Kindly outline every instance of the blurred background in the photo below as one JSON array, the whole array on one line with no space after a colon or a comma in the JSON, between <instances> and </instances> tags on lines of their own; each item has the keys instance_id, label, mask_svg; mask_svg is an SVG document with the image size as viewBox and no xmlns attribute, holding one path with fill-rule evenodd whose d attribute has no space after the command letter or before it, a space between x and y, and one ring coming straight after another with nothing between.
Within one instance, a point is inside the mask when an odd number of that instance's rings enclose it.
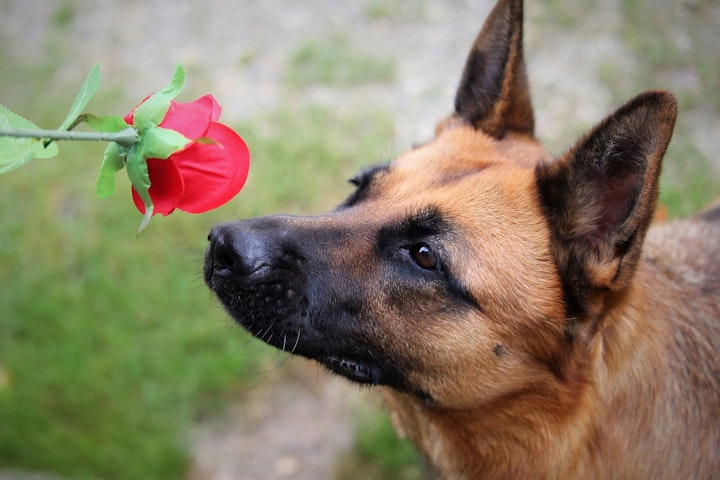
<instances>
[{"instance_id":1,"label":"blurred background","mask_svg":"<svg viewBox=\"0 0 720 480\"><path fill-rule=\"evenodd\" d=\"M428 479L412 447L395 436L376 396L330 376L303 359L292 359L248 338L224 313L201 282L201 264L207 233L214 222L278 212L313 214L333 208L351 191L346 180L362 167L389 159L432 135L434 123L449 113L467 51L493 3L488 0L420 0L202 1L0 0L0 103L48 129L61 123L86 73L99 61L104 83L87 109L91 113L123 115L154 89L167 85L178 62L189 72L181 102L212 92L224 109L221 119L246 138L254 157L246 189L225 207L196 217L178 211L167 218L155 217L148 229L136 237L139 220L124 173L118 175L118 192L110 199L98 200L93 191L105 144L61 144L59 158L35 161L0 178L0 480L52 479ZM561 153L583 132L633 95L654 87L672 90L680 100L679 122L666 161L660 198L669 217L692 213L720 194L720 4L715 0L528 0L526 7L526 51L540 138L555 153Z\"/></svg>"}]
</instances>

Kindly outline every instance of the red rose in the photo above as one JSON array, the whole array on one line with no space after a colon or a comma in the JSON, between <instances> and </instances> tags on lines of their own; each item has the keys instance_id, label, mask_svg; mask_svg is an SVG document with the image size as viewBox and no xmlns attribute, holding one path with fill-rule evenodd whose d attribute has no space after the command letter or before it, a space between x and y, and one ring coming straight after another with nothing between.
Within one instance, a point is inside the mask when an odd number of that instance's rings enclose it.
<instances>
[{"instance_id":1,"label":"red rose","mask_svg":"<svg viewBox=\"0 0 720 480\"><path fill-rule=\"evenodd\" d=\"M192 102L183 103L171 101L170 106L159 126L179 133L193 141L186 148L172 154L166 159L147 158L147 165L151 184L149 191L154 207L153 214L160 213L166 216L176 208L191 213L202 213L225 204L239 192L246 181L249 169L250 154L247 146L240 136L228 127L217 122L222 110L212 95L205 95ZM133 187L132 192L134 202L140 212L145 214L145 206L141 198ZM133 125L133 110L124 119L128 124Z\"/></svg>"}]
</instances>

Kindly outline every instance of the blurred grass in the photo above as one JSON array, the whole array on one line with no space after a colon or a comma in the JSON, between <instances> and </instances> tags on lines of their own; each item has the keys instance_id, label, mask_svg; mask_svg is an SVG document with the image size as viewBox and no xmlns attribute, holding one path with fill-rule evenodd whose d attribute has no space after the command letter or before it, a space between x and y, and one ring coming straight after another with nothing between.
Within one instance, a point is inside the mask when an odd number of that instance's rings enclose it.
<instances>
[{"instance_id":1,"label":"blurred grass","mask_svg":"<svg viewBox=\"0 0 720 480\"><path fill-rule=\"evenodd\" d=\"M393 2L379 1L371 2L365 6L364 14L369 20L378 21L393 21L398 22L422 20L427 17L427 6L426 2L419 2L415 0L397 0Z\"/></svg>"},{"instance_id":2,"label":"blurred grass","mask_svg":"<svg viewBox=\"0 0 720 480\"><path fill-rule=\"evenodd\" d=\"M118 176L118 192L102 201L94 197L94 185L104 145L67 143L60 145L61 157L37 161L3 176L0 191L0 260L3 282L0 297L0 466L30 471L44 471L79 479L181 479L188 466L187 432L194 421L225 406L233 392L256 379L259 367L272 352L265 349L251 356L240 350L247 336L228 321L202 283L201 266L206 234L214 222L281 211L302 212L326 210L329 203L339 203L350 190L343 180L363 165L379 160L391 134L390 121L377 112L342 117L319 107L283 110L236 127L254 151L248 187L230 205L198 217L178 212L166 218L156 217L147 231L135 237L140 218L130 199L128 182L122 171ZM0 80L2 102L42 126L58 125L76 92L52 89L48 84L57 67L49 65L19 67ZM108 94L96 97L87 110L99 113L124 113L131 105L118 105L118 94L110 85Z\"/></svg>"},{"instance_id":3,"label":"blurred grass","mask_svg":"<svg viewBox=\"0 0 720 480\"><path fill-rule=\"evenodd\" d=\"M697 143L706 140L695 133L699 124L716 121L720 115L720 57L716 52L720 29L720 5L714 0L695 0L688 2L658 2L654 0L623 0L621 4L623 16L619 34L638 60L632 76L619 83L617 76L605 75L605 82L615 93L616 98L623 94L620 85L631 86L638 91L656 88L670 90L678 97L679 111L673 138L665 158L661 187L660 200L671 217L685 216L693 213L720 196L720 181L717 168L717 158L709 158Z\"/></svg>"},{"instance_id":4,"label":"blurred grass","mask_svg":"<svg viewBox=\"0 0 720 480\"><path fill-rule=\"evenodd\" d=\"M78 478L177 478L187 468L182 434L207 400L218 402L220 397L249 375L258 359L237 355L237 334L230 335L199 276L204 227L197 224L194 239L179 247L169 246L162 238L183 238L180 222L168 222L135 239L138 218L126 194L102 201L94 198L92 188L102 150L62 144L62 157L34 164L3 177L0 252L5 284L0 292L3 314L0 323L0 362L9 379L0 394L0 463L5 466L53 472ZM127 182L120 181L120 192L129 192Z\"/></svg>"},{"instance_id":5,"label":"blurred grass","mask_svg":"<svg viewBox=\"0 0 720 480\"><path fill-rule=\"evenodd\" d=\"M250 180L241 195L253 201L246 204L246 215L254 216L281 211L295 214L324 213L339 204L353 190L348 181L358 170L371 164L386 161L392 134L392 121L386 112L368 110L352 114L344 114L324 107L312 105L298 108L289 107L275 112L264 118L257 118L237 126L252 147L253 161Z\"/></svg>"},{"instance_id":6,"label":"blurred grass","mask_svg":"<svg viewBox=\"0 0 720 480\"><path fill-rule=\"evenodd\" d=\"M331 41L309 42L299 47L291 57L286 77L287 83L295 87L303 87L311 85L321 85L346 87L363 85L373 83L385 83L393 80L395 73L395 64L390 60L375 56L364 55L354 51L346 38L341 35L337 35Z\"/></svg>"}]
</instances>

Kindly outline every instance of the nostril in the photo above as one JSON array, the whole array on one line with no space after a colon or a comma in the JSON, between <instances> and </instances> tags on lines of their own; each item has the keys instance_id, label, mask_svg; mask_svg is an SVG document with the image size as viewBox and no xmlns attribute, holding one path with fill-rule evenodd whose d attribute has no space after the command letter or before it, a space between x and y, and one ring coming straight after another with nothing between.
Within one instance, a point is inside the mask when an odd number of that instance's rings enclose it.
<instances>
[{"instance_id":1,"label":"nostril","mask_svg":"<svg viewBox=\"0 0 720 480\"><path fill-rule=\"evenodd\" d=\"M221 249L216 249L213 253L213 264L216 269L225 270L235 270L235 257L231 254Z\"/></svg>"},{"instance_id":2,"label":"nostril","mask_svg":"<svg viewBox=\"0 0 720 480\"><path fill-rule=\"evenodd\" d=\"M270 263L268 256L268 240L266 236L248 227L245 222L235 222L231 224L218 224L211 231L209 237L210 244L207 251L206 262L216 273L233 274L244 276L252 275Z\"/></svg>"},{"instance_id":3,"label":"nostril","mask_svg":"<svg viewBox=\"0 0 720 480\"><path fill-rule=\"evenodd\" d=\"M206 253L205 264L209 275L215 273L225 276L251 277L257 281L276 274L280 271L295 271L300 265L303 258L295 240L282 218L270 217L262 217L257 219L243 220L218 224L213 227L209 235L209 245Z\"/></svg>"},{"instance_id":4,"label":"nostril","mask_svg":"<svg viewBox=\"0 0 720 480\"><path fill-rule=\"evenodd\" d=\"M213 228L208 236L208 240L210 243L207 253L207 257L206 261L217 271L229 270L233 271L242 266L242 262L235 250L234 243L231 235L226 229L222 229L217 226Z\"/></svg>"}]
</instances>

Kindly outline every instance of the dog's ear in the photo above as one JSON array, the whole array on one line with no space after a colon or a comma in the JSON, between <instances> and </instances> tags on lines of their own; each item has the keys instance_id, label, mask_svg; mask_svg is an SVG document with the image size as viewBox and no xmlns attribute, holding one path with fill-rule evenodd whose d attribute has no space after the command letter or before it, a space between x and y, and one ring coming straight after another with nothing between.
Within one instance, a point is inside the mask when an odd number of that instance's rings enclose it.
<instances>
[{"instance_id":1,"label":"dog's ear","mask_svg":"<svg viewBox=\"0 0 720 480\"><path fill-rule=\"evenodd\" d=\"M459 117L488 134L499 139L505 136L509 130L534 135L534 118L523 55L523 7L522 0L499 0L487 19L473 45L467 60L455 100L455 117Z\"/></svg>"},{"instance_id":2,"label":"dog's ear","mask_svg":"<svg viewBox=\"0 0 720 480\"><path fill-rule=\"evenodd\" d=\"M541 201L552 231L552 246L566 292L568 306L573 315L583 315L587 311L590 292L618 291L626 287L635 270L645 235L655 210L662 159L672 134L677 111L676 101L672 94L660 90L639 95L601 122L566 153L552 163L540 164L536 171Z\"/></svg>"}]
</instances>

